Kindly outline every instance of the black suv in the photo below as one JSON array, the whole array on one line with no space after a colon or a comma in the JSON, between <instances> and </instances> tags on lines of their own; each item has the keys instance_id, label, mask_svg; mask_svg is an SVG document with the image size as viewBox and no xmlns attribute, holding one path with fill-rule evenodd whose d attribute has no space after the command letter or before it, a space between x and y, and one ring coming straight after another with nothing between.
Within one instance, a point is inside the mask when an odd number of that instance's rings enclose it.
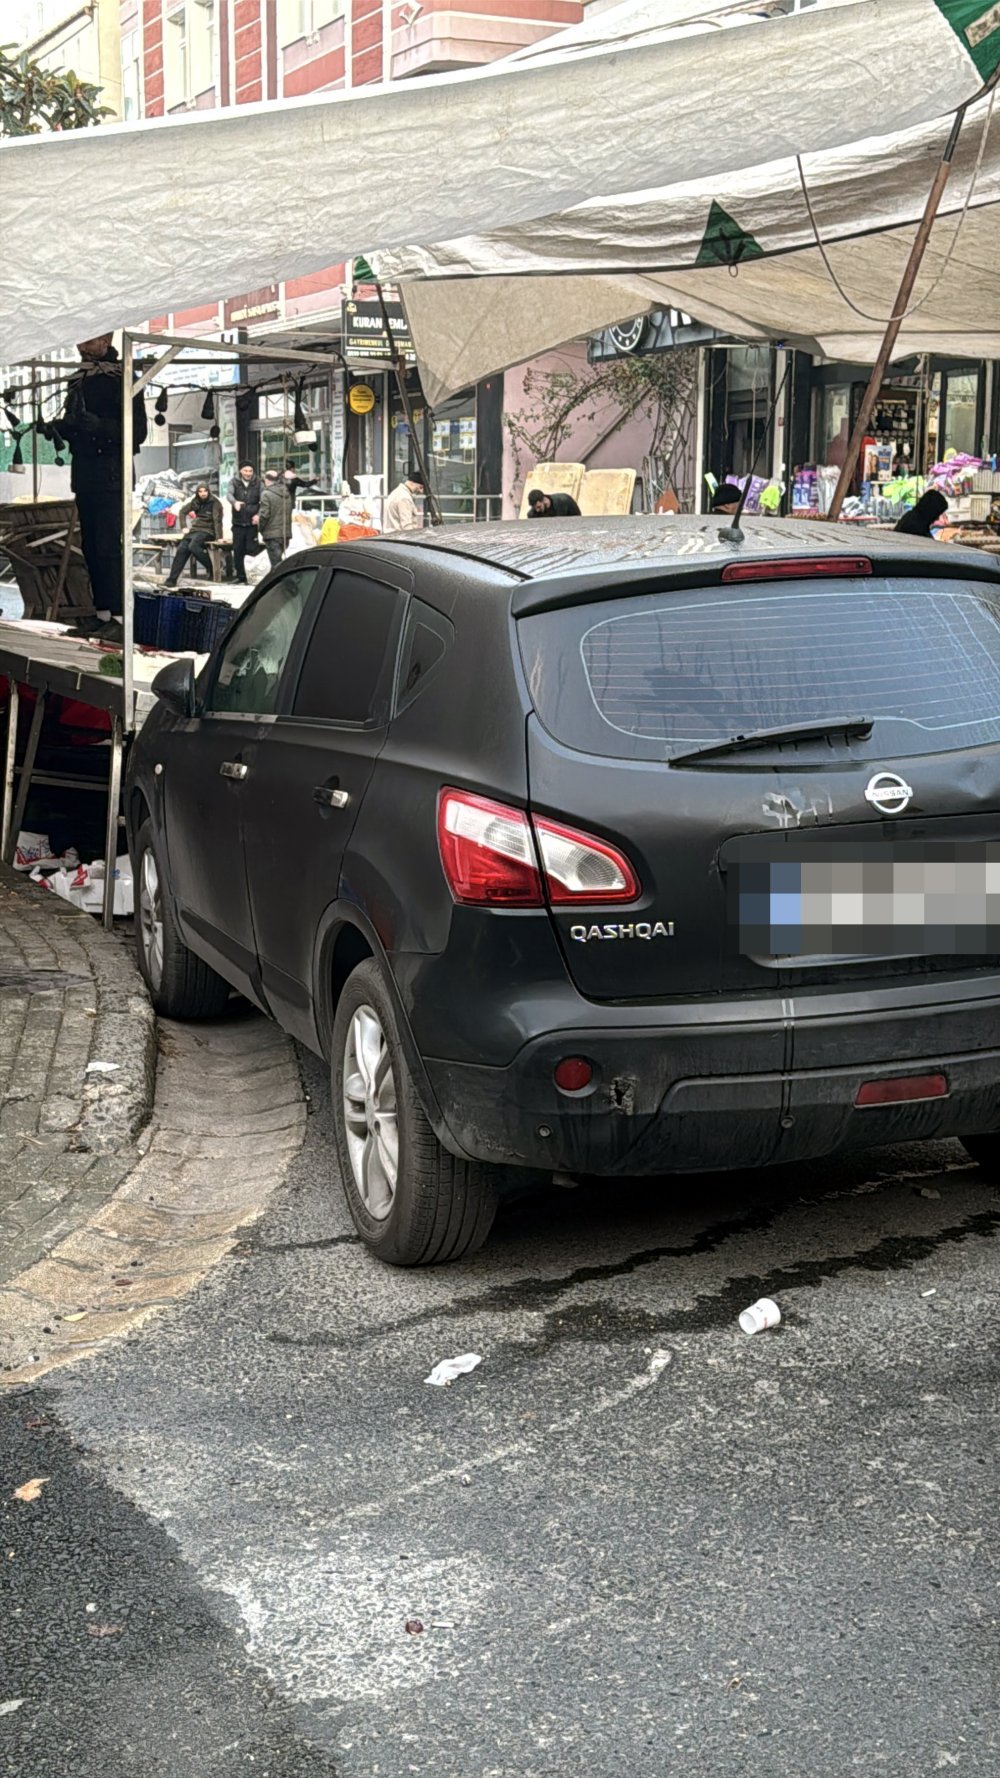
<instances>
[{"instance_id":1,"label":"black suv","mask_svg":"<svg viewBox=\"0 0 1000 1778\"><path fill-rule=\"evenodd\" d=\"M395 1264L433 1263L471 1252L488 1234L499 1192L530 1176L660 1174L807 1160L842 1149L956 1134L980 1161L1000 1156L1000 573L987 555L819 524L749 521L742 544L725 540L717 520L666 518L459 527L301 553L278 567L247 602L197 681L185 660L165 667L130 761L126 812L137 887L140 961L157 1010L174 1018L216 1015L234 987L330 1062L341 1174L358 1231L375 1252Z\"/></svg>"}]
</instances>

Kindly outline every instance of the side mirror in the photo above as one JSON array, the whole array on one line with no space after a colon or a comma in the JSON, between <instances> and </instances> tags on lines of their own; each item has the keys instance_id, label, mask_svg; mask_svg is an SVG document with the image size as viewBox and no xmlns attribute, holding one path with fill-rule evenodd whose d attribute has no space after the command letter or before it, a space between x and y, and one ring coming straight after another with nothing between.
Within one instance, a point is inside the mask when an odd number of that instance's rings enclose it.
<instances>
[{"instance_id":1,"label":"side mirror","mask_svg":"<svg viewBox=\"0 0 1000 1778\"><path fill-rule=\"evenodd\" d=\"M194 667L191 658L179 658L164 666L152 681L152 692L172 713L184 718L194 717L196 709Z\"/></svg>"}]
</instances>

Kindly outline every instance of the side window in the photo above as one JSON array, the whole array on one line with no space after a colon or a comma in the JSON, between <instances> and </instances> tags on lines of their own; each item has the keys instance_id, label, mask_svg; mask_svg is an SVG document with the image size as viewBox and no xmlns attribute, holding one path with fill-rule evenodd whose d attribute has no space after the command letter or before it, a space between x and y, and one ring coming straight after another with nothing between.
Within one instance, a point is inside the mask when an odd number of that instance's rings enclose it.
<instances>
[{"instance_id":1,"label":"side window","mask_svg":"<svg viewBox=\"0 0 1000 1778\"><path fill-rule=\"evenodd\" d=\"M258 598L243 618L239 619L224 644L206 707L208 711L268 715L275 712L280 681L307 602L319 570L307 568L285 575Z\"/></svg>"},{"instance_id":2,"label":"side window","mask_svg":"<svg viewBox=\"0 0 1000 1778\"><path fill-rule=\"evenodd\" d=\"M293 706L294 717L359 724L384 722L388 714L388 655L406 595L399 590L348 571L337 571L325 595L306 653Z\"/></svg>"},{"instance_id":3,"label":"side window","mask_svg":"<svg viewBox=\"0 0 1000 1778\"><path fill-rule=\"evenodd\" d=\"M402 642L395 711L397 716L416 699L443 658L454 637L454 627L450 620L415 597L411 600Z\"/></svg>"}]
</instances>

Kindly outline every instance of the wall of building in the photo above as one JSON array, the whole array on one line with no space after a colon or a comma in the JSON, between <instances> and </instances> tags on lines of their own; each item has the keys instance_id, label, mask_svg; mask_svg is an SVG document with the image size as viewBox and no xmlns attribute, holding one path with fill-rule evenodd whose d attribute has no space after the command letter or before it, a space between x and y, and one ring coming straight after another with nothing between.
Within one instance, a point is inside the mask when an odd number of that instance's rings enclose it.
<instances>
[{"instance_id":1,"label":"wall of building","mask_svg":"<svg viewBox=\"0 0 1000 1778\"><path fill-rule=\"evenodd\" d=\"M398 79L446 68L474 67L508 54L580 19L581 0L462 0L459 6L440 0L360 0L216 0L208 8L196 0L106 0L119 8L120 29L129 48L137 40L141 65L140 114L151 117L220 105L251 103L379 82L386 72ZM273 330L275 323L338 321L344 267L332 266L327 271L279 285L262 304L261 293L236 293L225 305L158 318L173 329L187 331L236 325ZM197 28L200 49L181 81L178 42ZM209 66L203 54L205 20L212 21L213 50ZM383 28L387 11L392 23L390 53L387 57ZM234 309L245 319L229 319Z\"/></svg>"},{"instance_id":2,"label":"wall of building","mask_svg":"<svg viewBox=\"0 0 1000 1778\"><path fill-rule=\"evenodd\" d=\"M32 0L19 8L9 0L1 3L3 41L16 41L43 67L58 72L71 71L81 80L102 88L102 101L117 119L122 116L122 97L120 44L120 0L95 0L91 12L75 17L84 10L69 0Z\"/></svg>"},{"instance_id":3,"label":"wall of building","mask_svg":"<svg viewBox=\"0 0 1000 1778\"><path fill-rule=\"evenodd\" d=\"M559 461L583 463L586 468L633 468L641 475L643 461L651 446L652 424L646 415L633 416L620 422L620 408L614 402L584 403L580 418L575 419L558 450ZM532 466L530 450L515 444L507 421L538 413L538 398L525 391L525 376L535 381L548 375L567 372L586 376L588 369L586 342L575 342L507 372L504 381L504 426L502 479L503 517L517 517L526 480ZM525 420L532 430L538 421Z\"/></svg>"}]
</instances>

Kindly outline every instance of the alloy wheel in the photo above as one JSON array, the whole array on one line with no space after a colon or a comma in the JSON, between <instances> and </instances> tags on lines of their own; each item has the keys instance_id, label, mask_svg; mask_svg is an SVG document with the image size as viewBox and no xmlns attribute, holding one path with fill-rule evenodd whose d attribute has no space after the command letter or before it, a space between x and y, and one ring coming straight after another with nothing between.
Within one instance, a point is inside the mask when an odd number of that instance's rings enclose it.
<instances>
[{"instance_id":1,"label":"alloy wheel","mask_svg":"<svg viewBox=\"0 0 1000 1778\"><path fill-rule=\"evenodd\" d=\"M377 1015L369 1005L362 1005L353 1013L347 1034L344 1057L343 1096L346 1137L355 1186L367 1213L375 1220L382 1221L389 1215L395 1197L398 1174L398 1133L396 1084L386 1037Z\"/></svg>"},{"instance_id":2,"label":"alloy wheel","mask_svg":"<svg viewBox=\"0 0 1000 1778\"><path fill-rule=\"evenodd\" d=\"M143 854L140 869L139 892L139 928L142 951L150 981L154 988L159 988L163 970L164 942L162 903L156 860L151 848L147 848Z\"/></svg>"}]
</instances>

